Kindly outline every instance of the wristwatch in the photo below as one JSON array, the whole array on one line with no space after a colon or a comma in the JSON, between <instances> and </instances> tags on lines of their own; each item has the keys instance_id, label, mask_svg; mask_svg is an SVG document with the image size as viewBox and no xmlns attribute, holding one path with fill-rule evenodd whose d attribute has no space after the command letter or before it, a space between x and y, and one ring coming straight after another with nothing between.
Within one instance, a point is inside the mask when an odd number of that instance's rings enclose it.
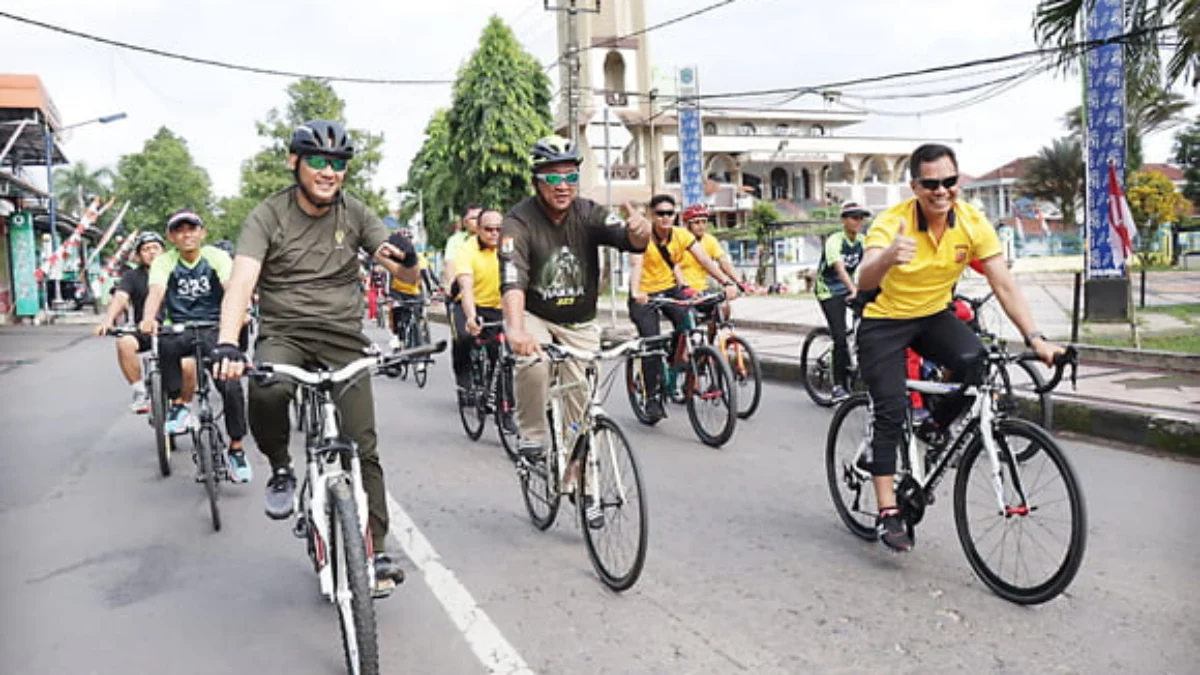
<instances>
[{"instance_id":1,"label":"wristwatch","mask_svg":"<svg viewBox=\"0 0 1200 675\"><path fill-rule=\"evenodd\" d=\"M1024 342L1026 347L1032 348L1032 344L1035 339L1039 339L1046 340L1046 337L1044 333L1040 331L1034 331L1024 336Z\"/></svg>"},{"instance_id":2,"label":"wristwatch","mask_svg":"<svg viewBox=\"0 0 1200 675\"><path fill-rule=\"evenodd\" d=\"M722 287L725 287L736 286L736 282L729 280L726 281L722 283Z\"/></svg>"}]
</instances>

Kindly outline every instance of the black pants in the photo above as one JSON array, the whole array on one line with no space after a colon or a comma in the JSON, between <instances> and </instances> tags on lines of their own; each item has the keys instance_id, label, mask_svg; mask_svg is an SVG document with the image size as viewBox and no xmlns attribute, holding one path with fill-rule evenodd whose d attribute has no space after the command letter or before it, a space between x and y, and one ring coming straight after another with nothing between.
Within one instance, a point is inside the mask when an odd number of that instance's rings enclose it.
<instances>
[{"instance_id":1,"label":"black pants","mask_svg":"<svg viewBox=\"0 0 1200 675\"><path fill-rule=\"evenodd\" d=\"M202 344L202 354L208 354L216 346L218 334L215 327L196 330L189 329L181 334L161 335L159 341L159 356L164 390L170 399L177 399L181 394L183 382L181 360L194 354L193 334L198 333ZM223 399L225 426L230 439L234 441L241 440L246 434L247 429L245 401L240 380L213 381ZM204 367L202 363L196 363L197 370Z\"/></svg>"},{"instance_id":2,"label":"black pants","mask_svg":"<svg viewBox=\"0 0 1200 675\"><path fill-rule=\"evenodd\" d=\"M834 345L832 366L833 384L849 388L847 380L847 373L849 366L849 353L847 339L846 314L847 310L846 299L848 295L842 294L818 301L825 316Z\"/></svg>"},{"instance_id":3,"label":"black pants","mask_svg":"<svg viewBox=\"0 0 1200 675\"><path fill-rule=\"evenodd\" d=\"M465 389L470 387L470 351L476 338L466 330L466 316L460 303L454 303L452 313L454 324L454 340L452 348L452 363L457 385ZM495 308L480 307L476 306L476 311L480 319L484 322L502 321L503 317L502 310ZM488 348L488 356L494 361L499 353L497 345L491 344ZM480 335L488 335L488 330Z\"/></svg>"},{"instance_id":4,"label":"black pants","mask_svg":"<svg viewBox=\"0 0 1200 675\"><path fill-rule=\"evenodd\" d=\"M978 337L948 309L930 316L916 319L863 319L859 325L857 343L863 378L869 390L873 408L873 475L882 476L895 474L897 461L897 449L902 439L907 397L905 387L906 372L905 349L910 347L923 357L950 369L954 380L977 385L983 377L986 351ZM962 394L947 396L933 411L934 419L944 425L953 420L962 410L967 401Z\"/></svg>"},{"instance_id":5,"label":"black pants","mask_svg":"<svg viewBox=\"0 0 1200 675\"><path fill-rule=\"evenodd\" d=\"M659 310L648 305L635 302L631 297L628 302L629 317L634 324L640 337L651 337L660 335L660 323ZM660 308L674 326L676 337L671 342L673 352L679 334L682 330L688 315L688 308L674 305L665 305ZM655 359L653 364L644 369L648 394L655 395L659 393L664 375L660 359ZM676 287L667 290L651 294L650 297L668 297L678 299L684 299L682 288Z\"/></svg>"}]
</instances>

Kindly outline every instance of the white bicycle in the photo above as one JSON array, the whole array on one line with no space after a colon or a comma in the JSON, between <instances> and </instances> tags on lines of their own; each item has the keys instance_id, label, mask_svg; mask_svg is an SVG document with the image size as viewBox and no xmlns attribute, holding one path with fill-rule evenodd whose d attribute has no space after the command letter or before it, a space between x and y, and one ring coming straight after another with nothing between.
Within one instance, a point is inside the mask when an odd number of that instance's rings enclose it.
<instances>
[{"instance_id":1,"label":"white bicycle","mask_svg":"<svg viewBox=\"0 0 1200 675\"><path fill-rule=\"evenodd\" d=\"M250 374L262 381L295 383L305 403L299 425L305 436L306 471L299 494L299 506L293 532L298 537L306 540L308 553L318 577L321 594L337 606L347 668L354 675L373 675L378 673L378 647L373 599L389 595L395 584L377 587L373 567L366 492L363 486L360 459L356 445L340 433L339 417L333 391L344 383L348 387L361 378L445 350L446 341L385 355L377 353L358 359L335 371L313 370L286 364L255 363Z\"/></svg>"}]
</instances>

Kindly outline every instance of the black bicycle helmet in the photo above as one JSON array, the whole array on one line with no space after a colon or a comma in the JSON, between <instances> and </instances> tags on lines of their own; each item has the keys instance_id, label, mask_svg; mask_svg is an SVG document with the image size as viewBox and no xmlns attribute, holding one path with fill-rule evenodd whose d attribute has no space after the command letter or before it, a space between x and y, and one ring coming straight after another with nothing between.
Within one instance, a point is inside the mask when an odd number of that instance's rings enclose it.
<instances>
[{"instance_id":1,"label":"black bicycle helmet","mask_svg":"<svg viewBox=\"0 0 1200 675\"><path fill-rule=\"evenodd\" d=\"M148 231L140 234L135 241L135 245L134 250L135 254L140 252L141 248L148 243L156 243L165 248L165 242L162 236L156 232Z\"/></svg>"},{"instance_id":2,"label":"black bicycle helmet","mask_svg":"<svg viewBox=\"0 0 1200 675\"><path fill-rule=\"evenodd\" d=\"M324 120L312 120L296 128L293 132L289 146L289 152L301 155L308 155L319 154L349 159L354 156L353 142L344 127L339 122Z\"/></svg>"},{"instance_id":3,"label":"black bicycle helmet","mask_svg":"<svg viewBox=\"0 0 1200 675\"><path fill-rule=\"evenodd\" d=\"M578 147L569 139L555 135L540 138L532 147L530 159L533 172L547 165L564 162L570 162L580 166L582 159Z\"/></svg>"}]
</instances>

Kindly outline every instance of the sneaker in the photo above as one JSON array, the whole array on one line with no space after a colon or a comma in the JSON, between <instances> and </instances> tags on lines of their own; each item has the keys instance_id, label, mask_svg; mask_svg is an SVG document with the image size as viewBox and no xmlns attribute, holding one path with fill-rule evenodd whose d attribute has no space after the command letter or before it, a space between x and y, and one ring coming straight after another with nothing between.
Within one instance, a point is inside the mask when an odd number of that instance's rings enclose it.
<instances>
[{"instance_id":1,"label":"sneaker","mask_svg":"<svg viewBox=\"0 0 1200 675\"><path fill-rule=\"evenodd\" d=\"M848 398L849 398L849 393L846 388L840 385L836 385L832 387L831 394L831 402L838 403Z\"/></svg>"},{"instance_id":2,"label":"sneaker","mask_svg":"<svg viewBox=\"0 0 1200 675\"><path fill-rule=\"evenodd\" d=\"M526 460L533 463L537 463L543 461L545 454L545 449L541 443L533 440L525 439L521 439L518 445L518 453Z\"/></svg>"},{"instance_id":3,"label":"sneaker","mask_svg":"<svg viewBox=\"0 0 1200 675\"><path fill-rule=\"evenodd\" d=\"M511 412L507 412L502 415L501 424L504 434L515 435L519 433L519 427L516 421L515 415Z\"/></svg>"},{"instance_id":4,"label":"sneaker","mask_svg":"<svg viewBox=\"0 0 1200 675\"><path fill-rule=\"evenodd\" d=\"M190 410L184 403L172 403L170 407L164 427L165 431L169 434L174 435L186 433L190 429L191 421Z\"/></svg>"},{"instance_id":5,"label":"sneaker","mask_svg":"<svg viewBox=\"0 0 1200 675\"><path fill-rule=\"evenodd\" d=\"M130 407L133 414L148 414L151 406L149 396L144 388L139 387L133 389L132 400Z\"/></svg>"},{"instance_id":6,"label":"sneaker","mask_svg":"<svg viewBox=\"0 0 1200 675\"><path fill-rule=\"evenodd\" d=\"M394 352L400 350L401 344L398 336L392 335L388 342L388 346L390 350Z\"/></svg>"},{"instance_id":7,"label":"sneaker","mask_svg":"<svg viewBox=\"0 0 1200 675\"><path fill-rule=\"evenodd\" d=\"M376 580L385 580L397 584L403 583L406 577L405 573L399 564L387 552L379 552L374 555L373 561Z\"/></svg>"},{"instance_id":8,"label":"sneaker","mask_svg":"<svg viewBox=\"0 0 1200 675\"><path fill-rule=\"evenodd\" d=\"M646 413L649 418L655 420L660 420L666 418L666 412L661 402L657 398L653 398L647 401L646 406Z\"/></svg>"},{"instance_id":9,"label":"sneaker","mask_svg":"<svg viewBox=\"0 0 1200 675\"><path fill-rule=\"evenodd\" d=\"M290 467L275 468L267 483L265 509L266 514L270 519L281 520L287 518L293 513L296 482L296 477Z\"/></svg>"},{"instance_id":10,"label":"sneaker","mask_svg":"<svg viewBox=\"0 0 1200 675\"><path fill-rule=\"evenodd\" d=\"M904 522L898 509L893 508L880 511L876 521L876 530L879 541L893 551L906 552L912 549L913 543L908 533Z\"/></svg>"},{"instance_id":11,"label":"sneaker","mask_svg":"<svg viewBox=\"0 0 1200 675\"><path fill-rule=\"evenodd\" d=\"M932 417L928 417L918 426L914 424L915 430L915 434L918 439L930 446L939 449L949 440L946 432Z\"/></svg>"},{"instance_id":12,"label":"sneaker","mask_svg":"<svg viewBox=\"0 0 1200 675\"><path fill-rule=\"evenodd\" d=\"M230 450L227 454L231 479L237 483L249 483L252 479L252 470L242 449Z\"/></svg>"},{"instance_id":13,"label":"sneaker","mask_svg":"<svg viewBox=\"0 0 1200 675\"><path fill-rule=\"evenodd\" d=\"M584 514L585 519L589 528L594 530L603 528L605 523L604 514L602 509L594 496L585 494L583 498Z\"/></svg>"}]
</instances>

